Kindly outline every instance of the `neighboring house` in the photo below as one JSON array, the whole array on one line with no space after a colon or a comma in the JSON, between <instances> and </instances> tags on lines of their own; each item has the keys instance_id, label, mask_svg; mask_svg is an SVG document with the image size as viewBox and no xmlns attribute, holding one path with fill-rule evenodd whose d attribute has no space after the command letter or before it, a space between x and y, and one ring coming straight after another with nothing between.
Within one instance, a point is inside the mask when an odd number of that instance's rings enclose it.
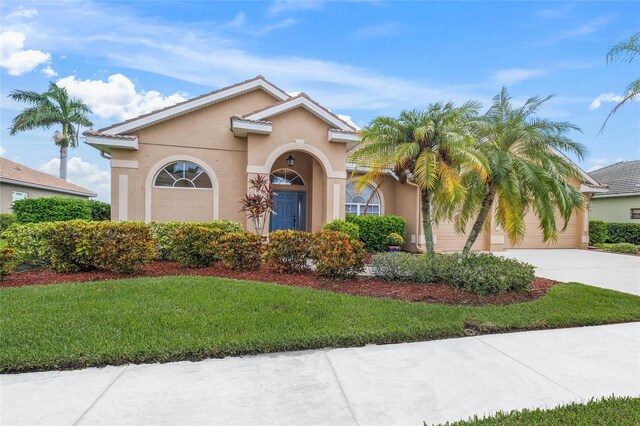
<instances>
[{"instance_id":1,"label":"neighboring house","mask_svg":"<svg viewBox=\"0 0 640 426\"><path fill-rule=\"evenodd\" d=\"M58 178L50 175L30 168L21 164L0 157L0 213L11 213L11 207L13 202L20 199L49 197L58 196L72 198L82 198L86 199L97 195L91 191Z\"/></svg>"},{"instance_id":2,"label":"neighboring house","mask_svg":"<svg viewBox=\"0 0 640 426\"><path fill-rule=\"evenodd\" d=\"M599 182L608 186L608 192L603 194L598 194L592 198L590 206L590 216L592 220L601 220L607 222L640 223L640 160L634 161L624 161L613 164L589 173L589 175Z\"/></svg>"},{"instance_id":3,"label":"neighboring house","mask_svg":"<svg viewBox=\"0 0 640 426\"><path fill-rule=\"evenodd\" d=\"M278 195L275 215L271 217L269 229L298 229L318 232L327 221L344 218L346 212L362 215L369 194L375 192L368 206L368 214L392 214L405 217L408 227L406 249L416 251L423 249L419 191L415 185L401 184L389 174L361 192L355 191L353 168L346 160L349 151L357 145L359 138L355 128L302 93L292 97L262 77L258 77L95 131L85 131L86 143L100 150L102 155L110 159L112 176L112 220L197 221L229 219L243 223L248 230L254 229L240 209L239 202L247 192L249 179L259 174L270 174ZM577 212L554 247L586 247L588 240L588 212ZM452 224L442 224L436 231L436 245L439 250L457 250L463 246L466 237L455 234ZM478 239L475 249L500 250L509 247L501 230L493 224L489 233ZM528 233L521 247L546 247L533 214L527 217ZM572 182L589 198L599 184L583 172L581 181Z\"/></svg>"}]
</instances>

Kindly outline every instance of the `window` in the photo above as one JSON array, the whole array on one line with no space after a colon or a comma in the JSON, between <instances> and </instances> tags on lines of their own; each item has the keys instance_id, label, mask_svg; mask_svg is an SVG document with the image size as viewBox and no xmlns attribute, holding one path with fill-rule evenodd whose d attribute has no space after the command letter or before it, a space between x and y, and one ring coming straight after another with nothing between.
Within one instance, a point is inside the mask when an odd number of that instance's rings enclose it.
<instances>
[{"instance_id":1,"label":"window","mask_svg":"<svg viewBox=\"0 0 640 426\"><path fill-rule=\"evenodd\" d=\"M631 208L631 213L630 218L633 219L640 219L640 208Z\"/></svg>"},{"instance_id":2,"label":"window","mask_svg":"<svg viewBox=\"0 0 640 426\"><path fill-rule=\"evenodd\" d=\"M346 185L345 210L346 214L364 215L365 205L368 203L366 214L379 216L381 213L381 207L379 195L371 185L367 185L362 191L357 191L355 187L355 182L351 182Z\"/></svg>"},{"instance_id":3,"label":"window","mask_svg":"<svg viewBox=\"0 0 640 426\"><path fill-rule=\"evenodd\" d=\"M12 191L12 202L19 200L27 199L28 198L28 194L29 193L25 192Z\"/></svg>"},{"instance_id":4,"label":"window","mask_svg":"<svg viewBox=\"0 0 640 426\"><path fill-rule=\"evenodd\" d=\"M212 188L212 184L209 176L201 167L194 163L186 161L180 161L171 163L166 166L157 174L154 185L158 187L189 188L187 189L202 188Z\"/></svg>"},{"instance_id":5,"label":"window","mask_svg":"<svg viewBox=\"0 0 640 426\"><path fill-rule=\"evenodd\" d=\"M279 169L271 173L271 183L275 185L304 185L304 181L299 174L292 170L286 169Z\"/></svg>"}]
</instances>

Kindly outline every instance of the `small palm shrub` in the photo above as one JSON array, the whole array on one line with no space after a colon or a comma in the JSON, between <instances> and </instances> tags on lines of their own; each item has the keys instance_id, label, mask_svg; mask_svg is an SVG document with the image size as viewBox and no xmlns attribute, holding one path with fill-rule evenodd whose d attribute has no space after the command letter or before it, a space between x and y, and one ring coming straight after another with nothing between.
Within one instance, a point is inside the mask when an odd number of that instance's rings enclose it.
<instances>
[{"instance_id":1,"label":"small palm shrub","mask_svg":"<svg viewBox=\"0 0 640 426\"><path fill-rule=\"evenodd\" d=\"M337 219L327 223L323 226L323 230L327 230L331 231L342 232L348 234L351 238L356 240L360 238L359 227L357 224L338 219Z\"/></svg>"},{"instance_id":2,"label":"small palm shrub","mask_svg":"<svg viewBox=\"0 0 640 426\"><path fill-rule=\"evenodd\" d=\"M207 267L219 260L219 252L217 244L224 233L218 229L212 229L197 223L183 223L175 228L168 249L170 253L171 259L177 261L186 267L190 268Z\"/></svg>"},{"instance_id":3,"label":"small palm shrub","mask_svg":"<svg viewBox=\"0 0 640 426\"><path fill-rule=\"evenodd\" d=\"M610 246L609 245L609 250L616 253L631 254L635 254L639 252L638 246L635 245L630 243L617 243Z\"/></svg>"},{"instance_id":4,"label":"small palm shrub","mask_svg":"<svg viewBox=\"0 0 640 426\"><path fill-rule=\"evenodd\" d=\"M15 267L15 254L13 249L9 248L0 248L0 281L4 280L4 279L14 271Z\"/></svg>"},{"instance_id":5,"label":"small palm shrub","mask_svg":"<svg viewBox=\"0 0 640 426\"><path fill-rule=\"evenodd\" d=\"M308 261L311 256L313 240L313 234L304 231L284 230L279 230L269 233L269 242L265 250L264 259L268 266L274 268L277 272L292 273L305 271L309 269Z\"/></svg>"},{"instance_id":6,"label":"small palm shrub","mask_svg":"<svg viewBox=\"0 0 640 426\"><path fill-rule=\"evenodd\" d=\"M332 231L322 231L315 234L311 257L314 260L317 274L324 277L341 279L352 278L364 269L364 244L360 241L351 239L348 234Z\"/></svg>"},{"instance_id":7,"label":"small palm shrub","mask_svg":"<svg viewBox=\"0 0 640 426\"><path fill-rule=\"evenodd\" d=\"M593 246L605 243L607 241L608 237L607 223L602 221L594 220L589 222L589 244Z\"/></svg>"},{"instance_id":8,"label":"small palm shrub","mask_svg":"<svg viewBox=\"0 0 640 426\"><path fill-rule=\"evenodd\" d=\"M222 235L218 242L212 242L219 253L223 266L232 270L238 271L257 270L261 267L262 259L262 237L254 233L238 232L233 232Z\"/></svg>"}]
</instances>

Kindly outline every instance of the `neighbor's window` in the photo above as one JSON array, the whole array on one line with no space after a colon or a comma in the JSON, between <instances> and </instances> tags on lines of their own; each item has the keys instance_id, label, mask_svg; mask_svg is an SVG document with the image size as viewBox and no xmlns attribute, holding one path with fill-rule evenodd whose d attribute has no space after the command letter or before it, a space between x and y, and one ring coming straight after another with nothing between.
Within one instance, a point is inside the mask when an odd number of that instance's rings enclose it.
<instances>
[{"instance_id":1,"label":"neighbor's window","mask_svg":"<svg viewBox=\"0 0 640 426\"><path fill-rule=\"evenodd\" d=\"M300 175L294 171L289 169L279 169L271 173L271 183L278 185L304 185L304 182Z\"/></svg>"},{"instance_id":2,"label":"neighbor's window","mask_svg":"<svg viewBox=\"0 0 640 426\"><path fill-rule=\"evenodd\" d=\"M12 191L12 202L19 200L27 199L28 197L28 193L26 192Z\"/></svg>"},{"instance_id":3,"label":"neighbor's window","mask_svg":"<svg viewBox=\"0 0 640 426\"><path fill-rule=\"evenodd\" d=\"M381 212L380 198L377 192L371 185L367 185L362 191L357 191L355 187L355 181L349 183L346 185L345 210L346 214L365 215L365 206L367 206L366 214L380 216Z\"/></svg>"},{"instance_id":4,"label":"neighbor's window","mask_svg":"<svg viewBox=\"0 0 640 426\"><path fill-rule=\"evenodd\" d=\"M184 161L172 162L166 166L157 174L154 185L158 187L189 188L212 188L212 184L210 178L202 168L193 162Z\"/></svg>"},{"instance_id":5,"label":"neighbor's window","mask_svg":"<svg viewBox=\"0 0 640 426\"><path fill-rule=\"evenodd\" d=\"M631 219L640 219L640 208L632 208L631 211L631 216L630 214Z\"/></svg>"}]
</instances>

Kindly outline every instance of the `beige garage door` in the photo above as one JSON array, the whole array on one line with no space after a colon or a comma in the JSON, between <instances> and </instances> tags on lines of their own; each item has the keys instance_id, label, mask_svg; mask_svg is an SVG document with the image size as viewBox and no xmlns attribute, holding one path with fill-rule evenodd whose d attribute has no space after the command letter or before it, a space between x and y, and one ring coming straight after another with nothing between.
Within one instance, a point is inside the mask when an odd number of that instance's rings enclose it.
<instances>
[{"instance_id":1,"label":"beige garage door","mask_svg":"<svg viewBox=\"0 0 640 426\"><path fill-rule=\"evenodd\" d=\"M460 235L455 232L453 223L449 222L439 223L435 230L436 242L436 251L461 251L466 243L467 235ZM488 250L484 232L478 236L471 250Z\"/></svg>"},{"instance_id":2,"label":"beige garage door","mask_svg":"<svg viewBox=\"0 0 640 426\"><path fill-rule=\"evenodd\" d=\"M539 221L533 212L529 212L525 217L526 233L522 242L517 245L511 245L512 248L580 248L581 232L581 228L578 222L578 215L574 213L570 220L566 230L558 236L558 240L554 243L545 243L543 240L543 235L542 231L539 227ZM562 226L562 219L556 218L558 224Z\"/></svg>"}]
</instances>

